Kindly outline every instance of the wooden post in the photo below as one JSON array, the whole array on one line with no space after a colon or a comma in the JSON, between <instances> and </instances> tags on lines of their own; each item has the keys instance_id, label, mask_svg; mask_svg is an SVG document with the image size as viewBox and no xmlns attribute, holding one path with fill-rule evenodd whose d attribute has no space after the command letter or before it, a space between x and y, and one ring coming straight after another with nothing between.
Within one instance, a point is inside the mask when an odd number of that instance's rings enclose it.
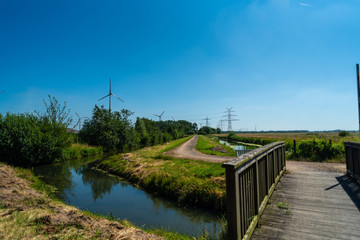
<instances>
[{"instance_id":1,"label":"wooden post","mask_svg":"<svg viewBox=\"0 0 360 240\"><path fill-rule=\"evenodd\" d=\"M235 175L236 169L226 168L226 183L227 205L227 215L228 213L227 220L227 231L229 235L229 239L236 239L238 234L238 228L240 224L240 223L236 221L237 219L237 213L238 209L236 209L237 201L236 191L238 191L238 187L236 183Z\"/></svg>"},{"instance_id":2,"label":"wooden post","mask_svg":"<svg viewBox=\"0 0 360 240\"><path fill-rule=\"evenodd\" d=\"M257 159L256 162L256 179L255 177L256 181L256 190L255 194L256 200L256 213L254 214L258 215L259 211L258 213L261 204L260 195L260 188L259 184L260 182L259 177L260 179L259 174L259 159Z\"/></svg>"},{"instance_id":3,"label":"wooden post","mask_svg":"<svg viewBox=\"0 0 360 240\"><path fill-rule=\"evenodd\" d=\"M332 145L332 140L330 138L329 143L331 147Z\"/></svg>"},{"instance_id":4,"label":"wooden post","mask_svg":"<svg viewBox=\"0 0 360 240\"><path fill-rule=\"evenodd\" d=\"M360 133L360 90L359 75L359 64L356 64L357 78L357 84L358 100L358 106L359 122L359 135Z\"/></svg>"},{"instance_id":5,"label":"wooden post","mask_svg":"<svg viewBox=\"0 0 360 240\"><path fill-rule=\"evenodd\" d=\"M296 157L296 140L293 140L293 145L294 157Z\"/></svg>"}]
</instances>

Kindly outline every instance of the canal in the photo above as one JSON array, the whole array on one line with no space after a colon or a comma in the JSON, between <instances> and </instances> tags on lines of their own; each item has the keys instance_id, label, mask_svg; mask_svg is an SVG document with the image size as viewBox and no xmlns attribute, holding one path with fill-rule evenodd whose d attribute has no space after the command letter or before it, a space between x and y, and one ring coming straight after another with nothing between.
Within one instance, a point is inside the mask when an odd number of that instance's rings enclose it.
<instances>
[{"instance_id":1,"label":"canal","mask_svg":"<svg viewBox=\"0 0 360 240\"><path fill-rule=\"evenodd\" d=\"M83 210L87 210L97 214L110 215L116 218L125 219L138 226L146 228L162 228L196 237L205 231L211 236L216 237L222 231L222 220L220 216L206 210L197 208L183 208L178 206L173 202L145 192L124 181L117 177L97 171L93 167L97 161L100 161L99 157L85 158L87 159L74 160L59 164L55 164L37 167L33 170L36 175L41 177L44 182L57 188L58 190L56 194L58 198L68 204Z\"/></svg>"}]
</instances>

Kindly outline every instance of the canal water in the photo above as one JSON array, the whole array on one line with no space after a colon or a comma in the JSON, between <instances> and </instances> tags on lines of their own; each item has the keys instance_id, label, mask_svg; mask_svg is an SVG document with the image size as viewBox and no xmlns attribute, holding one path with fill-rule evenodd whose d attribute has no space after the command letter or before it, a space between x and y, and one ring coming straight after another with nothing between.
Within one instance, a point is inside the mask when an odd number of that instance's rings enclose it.
<instances>
[{"instance_id":1,"label":"canal water","mask_svg":"<svg viewBox=\"0 0 360 240\"><path fill-rule=\"evenodd\" d=\"M252 150L258 148L257 146L247 145L246 145L239 143L233 142L229 142L224 140L220 140L218 141L222 144L224 144L236 150Z\"/></svg>"},{"instance_id":2,"label":"canal water","mask_svg":"<svg viewBox=\"0 0 360 240\"><path fill-rule=\"evenodd\" d=\"M221 217L203 209L195 208L182 208L170 201L147 193L134 187L130 184L117 177L100 172L93 169L94 163L101 159L92 157L86 159L74 160L63 163L37 167L33 170L36 175L41 177L48 184L54 186L58 189L57 197L66 203L83 210L88 210L94 213L106 215L110 215L116 218L126 219L138 226L149 228L162 228L196 237L205 231L210 235L214 237L220 233L222 228Z\"/></svg>"}]
</instances>

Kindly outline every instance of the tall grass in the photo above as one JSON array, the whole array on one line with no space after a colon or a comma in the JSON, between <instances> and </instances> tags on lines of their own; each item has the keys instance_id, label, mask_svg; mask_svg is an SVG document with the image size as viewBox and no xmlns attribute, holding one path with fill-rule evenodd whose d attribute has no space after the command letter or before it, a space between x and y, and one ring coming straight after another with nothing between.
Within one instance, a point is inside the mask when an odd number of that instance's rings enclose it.
<instances>
[{"instance_id":1,"label":"tall grass","mask_svg":"<svg viewBox=\"0 0 360 240\"><path fill-rule=\"evenodd\" d=\"M64 152L64 159L68 160L73 159L95 155L98 155L103 153L103 151L102 147L99 147L89 146L85 144L74 144L69 148L67 148Z\"/></svg>"}]
</instances>

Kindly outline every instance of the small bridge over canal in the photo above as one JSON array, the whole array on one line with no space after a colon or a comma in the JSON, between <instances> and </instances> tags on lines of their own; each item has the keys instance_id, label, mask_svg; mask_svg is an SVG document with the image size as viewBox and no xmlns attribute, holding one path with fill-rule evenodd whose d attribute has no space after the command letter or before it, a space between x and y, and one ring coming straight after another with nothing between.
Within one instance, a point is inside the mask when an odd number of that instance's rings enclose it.
<instances>
[{"instance_id":1,"label":"small bridge over canal","mask_svg":"<svg viewBox=\"0 0 360 240\"><path fill-rule=\"evenodd\" d=\"M243 155L232 161L223 164L226 170L228 225L228 232L230 239L360 239L360 183L355 181L360 179L360 143L345 143L347 163L347 174L329 169L300 168L285 174L285 149L283 141L265 146Z\"/></svg>"}]
</instances>

